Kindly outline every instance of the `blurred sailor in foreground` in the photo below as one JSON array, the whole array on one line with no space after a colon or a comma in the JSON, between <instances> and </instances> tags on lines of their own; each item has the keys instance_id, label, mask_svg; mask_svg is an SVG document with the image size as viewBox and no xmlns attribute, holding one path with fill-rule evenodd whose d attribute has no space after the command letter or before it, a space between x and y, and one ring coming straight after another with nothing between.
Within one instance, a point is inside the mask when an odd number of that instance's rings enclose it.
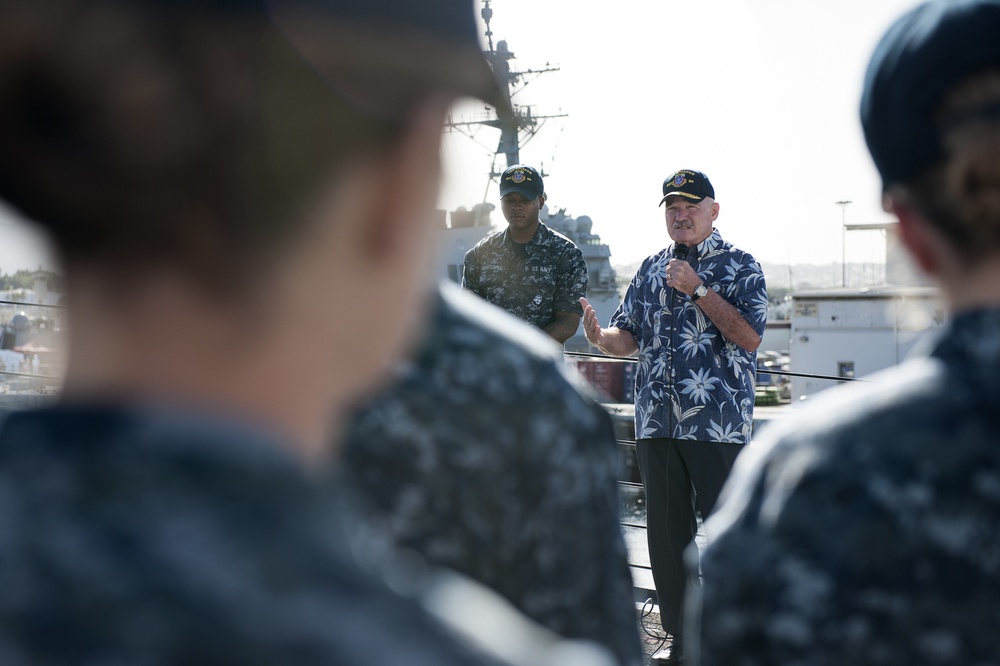
<instances>
[{"instance_id":1,"label":"blurred sailor in foreground","mask_svg":"<svg viewBox=\"0 0 1000 666\"><path fill-rule=\"evenodd\" d=\"M489 620L492 632L543 661L559 661L485 597L457 584L425 586L418 577L395 572L395 592L350 562L335 507L314 473L332 457L331 436L351 403L372 388L420 330L438 182L440 133L450 99L465 93L490 98L496 86L480 54L470 0L408 2L191 0L39 0L0 5L0 197L50 232L67 276L70 364L60 405L11 415L0 428L0 662L7 664L472 664L480 661L419 604L396 593L412 591L455 630L454 612Z\"/></svg>"},{"instance_id":2,"label":"blurred sailor in foreground","mask_svg":"<svg viewBox=\"0 0 1000 666\"><path fill-rule=\"evenodd\" d=\"M561 351L541 332L448 283L442 286L426 340L412 361L401 366L394 384L366 404L349 427L342 463L345 484L355 486L374 509L374 518L399 545L416 550L433 563L459 571L491 587L535 621L565 637L589 639L607 646L624 665L642 663L630 570L620 523L617 478L619 463L613 426L607 410L573 384L581 378L563 362Z\"/></svg>"},{"instance_id":3,"label":"blurred sailor in foreground","mask_svg":"<svg viewBox=\"0 0 1000 666\"><path fill-rule=\"evenodd\" d=\"M692 615L693 661L708 666L769 665L963 665L1000 663L1000 436L996 417L1000 391L1000 0L939 0L918 6L894 24L875 49L864 84L860 115L868 146L883 181L884 205L899 219L899 232L913 260L939 283L951 318L929 356L870 377L871 382L828 391L806 410L768 428L738 462L720 510L707 526L709 544L701 562L704 577L702 611Z\"/></svg>"}]
</instances>

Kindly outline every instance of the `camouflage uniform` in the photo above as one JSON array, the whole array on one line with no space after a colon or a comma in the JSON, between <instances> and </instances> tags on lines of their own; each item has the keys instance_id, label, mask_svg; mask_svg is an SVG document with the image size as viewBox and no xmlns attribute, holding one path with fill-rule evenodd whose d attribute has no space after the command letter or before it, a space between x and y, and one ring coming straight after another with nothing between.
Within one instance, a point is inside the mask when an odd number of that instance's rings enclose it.
<instances>
[{"instance_id":1,"label":"camouflage uniform","mask_svg":"<svg viewBox=\"0 0 1000 666\"><path fill-rule=\"evenodd\" d=\"M349 429L342 465L346 483L354 483L399 545L414 548L434 564L450 567L495 589L528 616L563 636L592 639L609 647L624 665L641 661L630 573L619 521L616 476L618 461L613 429L607 411L572 387L556 346L548 338L456 288L445 286L426 346L416 362L404 368L394 386L363 409Z\"/></svg>"},{"instance_id":2,"label":"camouflage uniform","mask_svg":"<svg viewBox=\"0 0 1000 666\"><path fill-rule=\"evenodd\" d=\"M416 603L398 596L350 562L339 517L326 493L279 444L255 431L227 422L144 408L55 408L13 413L0 425L0 661L6 666L80 664L237 664L244 665L481 664L453 641Z\"/></svg>"},{"instance_id":3,"label":"camouflage uniform","mask_svg":"<svg viewBox=\"0 0 1000 666\"><path fill-rule=\"evenodd\" d=\"M554 321L556 312L565 312L583 315L579 298L585 296L588 282L587 266L581 251L571 240L540 223L535 236L525 245L516 244L509 238L508 229L489 235L466 253L462 286L484 299L537 327L542 328Z\"/></svg>"},{"instance_id":4,"label":"camouflage uniform","mask_svg":"<svg viewBox=\"0 0 1000 666\"><path fill-rule=\"evenodd\" d=\"M1000 664L1000 434L995 430L1000 393L1000 310L961 314L950 324L930 356L871 377L873 382L830 390L802 412L767 428L737 464L718 513L707 525L709 545L701 560L704 575L702 613L692 615L691 638L700 633L699 662L705 666L878 664L883 665Z\"/></svg>"}]
</instances>

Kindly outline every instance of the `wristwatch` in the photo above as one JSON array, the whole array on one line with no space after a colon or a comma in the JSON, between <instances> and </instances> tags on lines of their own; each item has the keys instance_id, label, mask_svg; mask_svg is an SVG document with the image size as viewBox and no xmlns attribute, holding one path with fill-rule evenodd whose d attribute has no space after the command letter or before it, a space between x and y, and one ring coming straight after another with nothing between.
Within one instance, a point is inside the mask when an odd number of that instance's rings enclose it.
<instances>
[{"instance_id":1,"label":"wristwatch","mask_svg":"<svg viewBox=\"0 0 1000 666\"><path fill-rule=\"evenodd\" d=\"M704 296L708 293L708 287L704 284L700 284L694 291L692 295L692 301L696 301Z\"/></svg>"}]
</instances>

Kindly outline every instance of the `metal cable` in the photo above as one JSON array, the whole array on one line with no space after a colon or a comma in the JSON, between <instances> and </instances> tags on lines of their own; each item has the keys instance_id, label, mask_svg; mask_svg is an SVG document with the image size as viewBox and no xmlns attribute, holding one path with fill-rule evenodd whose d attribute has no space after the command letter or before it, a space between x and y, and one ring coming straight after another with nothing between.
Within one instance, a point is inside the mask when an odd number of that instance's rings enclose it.
<instances>
[{"instance_id":1,"label":"metal cable","mask_svg":"<svg viewBox=\"0 0 1000 666\"><path fill-rule=\"evenodd\" d=\"M764 374L827 380L840 382L861 381L871 381L852 377L840 377L808 373L803 373L780 370L770 370L761 368L757 368L757 374ZM586 352L568 351L564 351L564 356L571 357L600 359L609 362L636 363L638 359L631 357L613 357L601 354Z\"/></svg>"}]
</instances>

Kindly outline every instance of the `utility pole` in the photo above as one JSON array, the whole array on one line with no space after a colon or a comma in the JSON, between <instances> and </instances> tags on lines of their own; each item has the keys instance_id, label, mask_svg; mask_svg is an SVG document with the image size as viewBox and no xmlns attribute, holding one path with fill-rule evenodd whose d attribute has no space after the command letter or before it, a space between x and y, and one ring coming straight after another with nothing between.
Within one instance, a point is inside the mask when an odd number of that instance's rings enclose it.
<instances>
[{"instance_id":1,"label":"utility pole","mask_svg":"<svg viewBox=\"0 0 1000 666\"><path fill-rule=\"evenodd\" d=\"M841 207L842 213L842 287L846 287L846 276L847 272L846 265L846 214L847 206L853 202L849 200L843 200L835 202L835 204Z\"/></svg>"}]
</instances>

